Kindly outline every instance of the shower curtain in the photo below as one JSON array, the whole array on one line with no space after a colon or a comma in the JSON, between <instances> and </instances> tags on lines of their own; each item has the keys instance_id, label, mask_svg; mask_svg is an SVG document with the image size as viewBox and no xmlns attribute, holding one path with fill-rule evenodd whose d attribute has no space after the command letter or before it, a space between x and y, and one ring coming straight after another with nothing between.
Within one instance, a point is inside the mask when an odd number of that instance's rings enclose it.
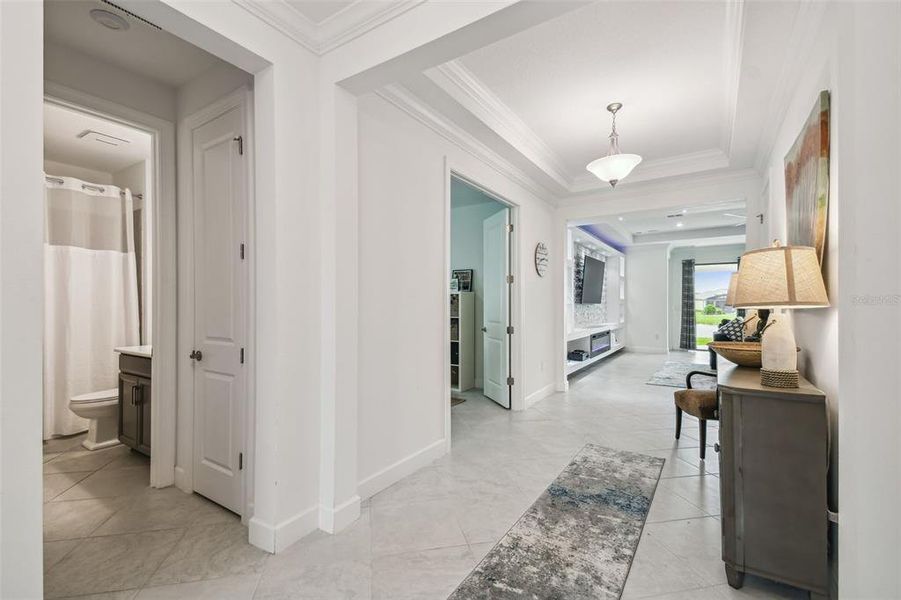
<instances>
[{"instance_id":1,"label":"shower curtain","mask_svg":"<svg viewBox=\"0 0 901 600\"><path fill-rule=\"evenodd\" d=\"M87 430L88 421L77 416L67 408L72 396L117 387L118 359L114 347L139 344L138 292L134 240L133 199L129 190L122 192L115 186L88 183L74 178L49 176L45 178L44 295L44 439Z\"/></svg>"}]
</instances>

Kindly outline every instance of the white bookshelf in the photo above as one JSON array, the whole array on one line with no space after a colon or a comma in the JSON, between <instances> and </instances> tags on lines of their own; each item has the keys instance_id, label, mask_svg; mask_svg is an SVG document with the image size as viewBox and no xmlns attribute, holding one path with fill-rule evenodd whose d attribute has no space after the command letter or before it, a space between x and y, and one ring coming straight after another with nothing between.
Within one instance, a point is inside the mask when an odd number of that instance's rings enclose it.
<instances>
[{"instance_id":1,"label":"white bookshelf","mask_svg":"<svg viewBox=\"0 0 901 600\"><path fill-rule=\"evenodd\" d=\"M466 391L474 386L475 372L475 305L473 292L450 292L450 310L451 378L451 387L453 391L460 392Z\"/></svg>"}]
</instances>

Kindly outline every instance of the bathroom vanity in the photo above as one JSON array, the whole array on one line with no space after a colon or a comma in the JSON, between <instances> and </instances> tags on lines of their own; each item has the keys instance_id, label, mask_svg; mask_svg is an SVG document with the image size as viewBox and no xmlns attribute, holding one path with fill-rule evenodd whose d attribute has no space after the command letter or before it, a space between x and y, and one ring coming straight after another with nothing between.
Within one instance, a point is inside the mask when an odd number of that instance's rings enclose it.
<instances>
[{"instance_id":1,"label":"bathroom vanity","mask_svg":"<svg viewBox=\"0 0 901 600\"><path fill-rule=\"evenodd\" d=\"M114 348L119 355L119 374L118 393L119 397L118 438L121 443L148 456L151 452L151 345Z\"/></svg>"}]
</instances>

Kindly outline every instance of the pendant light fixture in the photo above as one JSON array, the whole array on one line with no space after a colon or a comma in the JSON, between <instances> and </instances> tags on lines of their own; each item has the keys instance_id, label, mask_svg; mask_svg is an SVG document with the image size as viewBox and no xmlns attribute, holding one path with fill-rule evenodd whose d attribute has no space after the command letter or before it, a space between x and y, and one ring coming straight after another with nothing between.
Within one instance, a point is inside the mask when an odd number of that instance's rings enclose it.
<instances>
[{"instance_id":1,"label":"pendant light fixture","mask_svg":"<svg viewBox=\"0 0 901 600\"><path fill-rule=\"evenodd\" d=\"M624 154L620 152L616 127L616 114L623 107L622 103L616 102L608 105L607 109L612 115L612 129L609 136L610 144L607 155L588 164L586 168L590 172L603 181L609 182L614 189L618 182L630 174L633 169L641 162L642 157L635 154Z\"/></svg>"}]
</instances>

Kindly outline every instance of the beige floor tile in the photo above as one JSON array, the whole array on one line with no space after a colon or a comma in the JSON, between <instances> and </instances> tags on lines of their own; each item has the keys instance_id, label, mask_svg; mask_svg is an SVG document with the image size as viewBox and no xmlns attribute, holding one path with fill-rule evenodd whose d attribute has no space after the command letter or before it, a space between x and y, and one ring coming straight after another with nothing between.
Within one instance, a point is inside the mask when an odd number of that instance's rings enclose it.
<instances>
[{"instance_id":1,"label":"beige floor tile","mask_svg":"<svg viewBox=\"0 0 901 600\"><path fill-rule=\"evenodd\" d=\"M84 541L45 575L45 597L50 598L128 590L142 587L161 563L171 552L183 534L184 530L170 530L165 531L92 538Z\"/></svg>"},{"instance_id":2,"label":"beige floor tile","mask_svg":"<svg viewBox=\"0 0 901 600\"><path fill-rule=\"evenodd\" d=\"M301 561L288 568L264 572L257 587L253 600L368 600L371 596L371 563L367 560L345 559L326 563Z\"/></svg>"},{"instance_id":3,"label":"beige floor tile","mask_svg":"<svg viewBox=\"0 0 901 600\"><path fill-rule=\"evenodd\" d=\"M43 476L43 501L47 502L64 492L91 474L91 472L76 472L74 473L60 473L48 474Z\"/></svg>"},{"instance_id":4,"label":"beige floor tile","mask_svg":"<svg viewBox=\"0 0 901 600\"><path fill-rule=\"evenodd\" d=\"M457 520L454 501L447 500L399 506L371 507L372 547L373 556L379 556L445 547L465 545L467 541Z\"/></svg>"},{"instance_id":5,"label":"beige floor tile","mask_svg":"<svg viewBox=\"0 0 901 600\"><path fill-rule=\"evenodd\" d=\"M64 437L59 437L44 441L43 446L43 450L44 454L53 453L66 452L71 450L84 448L81 445L86 436L86 433L82 433Z\"/></svg>"},{"instance_id":6,"label":"beige floor tile","mask_svg":"<svg viewBox=\"0 0 901 600\"><path fill-rule=\"evenodd\" d=\"M132 467L112 470L99 470L55 498L55 501L122 496L128 496L146 491L149 487L149 467Z\"/></svg>"},{"instance_id":7,"label":"beige floor tile","mask_svg":"<svg viewBox=\"0 0 901 600\"><path fill-rule=\"evenodd\" d=\"M123 533L190 527L201 525L236 522L239 518L229 511L196 494L187 494L173 486L165 489L147 489L142 493L131 497L126 506L115 514L95 531L93 535L107 535Z\"/></svg>"},{"instance_id":8,"label":"beige floor tile","mask_svg":"<svg viewBox=\"0 0 901 600\"><path fill-rule=\"evenodd\" d=\"M80 540L63 540L65 541L44 542L43 547L43 557L44 571L46 572L60 561L78 544Z\"/></svg>"},{"instance_id":9,"label":"beige floor tile","mask_svg":"<svg viewBox=\"0 0 901 600\"><path fill-rule=\"evenodd\" d=\"M233 575L260 574L269 554L248 544L248 531L238 520L233 522L188 528L176 546L167 556L153 575L147 584L152 586L210 579Z\"/></svg>"},{"instance_id":10,"label":"beige floor tile","mask_svg":"<svg viewBox=\"0 0 901 600\"><path fill-rule=\"evenodd\" d=\"M81 538L86 537L111 516L122 506L121 498L102 498L62 502L52 502L44 504L44 541L50 541Z\"/></svg>"},{"instance_id":11,"label":"beige floor tile","mask_svg":"<svg viewBox=\"0 0 901 600\"><path fill-rule=\"evenodd\" d=\"M468 546L461 546L374 558L372 568L372 600L417 600L425 598L446 598L472 570L478 562L475 556Z\"/></svg>"},{"instance_id":12,"label":"beige floor tile","mask_svg":"<svg viewBox=\"0 0 901 600\"><path fill-rule=\"evenodd\" d=\"M136 600L252 600L260 577L259 573L246 575L232 576L209 580L143 588L136 596Z\"/></svg>"},{"instance_id":13,"label":"beige floor tile","mask_svg":"<svg viewBox=\"0 0 901 600\"><path fill-rule=\"evenodd\" d=\"M91 451L83 448L75 451L68 451L45 463L43 469L45 474L71 472L95 471L105 466L121 456L121 446Z\"/></svg>"}]
</instances>

